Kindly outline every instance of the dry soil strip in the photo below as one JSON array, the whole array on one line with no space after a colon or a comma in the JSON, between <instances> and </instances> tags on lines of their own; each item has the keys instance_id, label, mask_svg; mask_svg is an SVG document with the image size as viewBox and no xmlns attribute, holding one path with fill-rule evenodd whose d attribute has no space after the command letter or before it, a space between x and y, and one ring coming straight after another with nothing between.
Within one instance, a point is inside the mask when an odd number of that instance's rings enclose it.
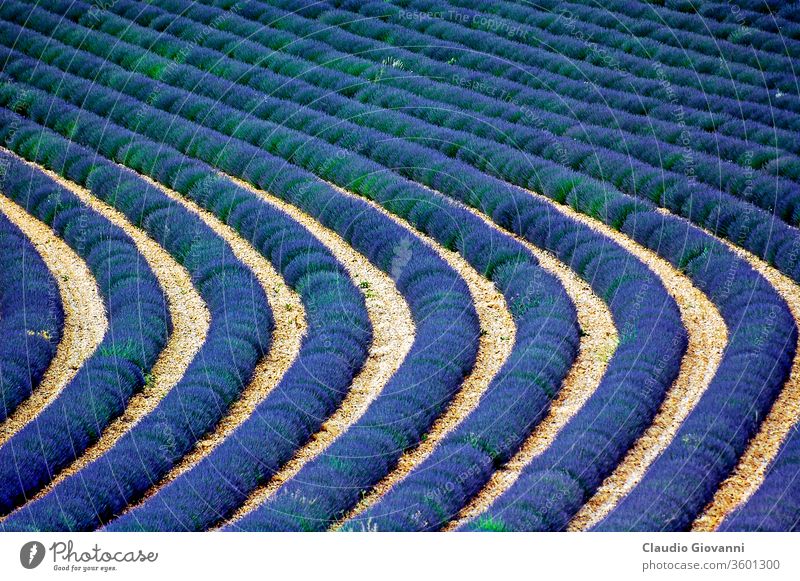
<instances>
[{"instance_id":1,"label":"dry soil strip","mask_svg":"<svg viewBox=\"0 0 800 581\"><path fill-rule=\"evenodd\" d=\"M728 332L724 320L714 304L691 283L690 279L652 251L643 247L625 235L598 221L559 205L559 210L569 214L613 240L648 266L661 280L668 292L676 301L688 338L687 350L682 360L678 376L666 395L652 423L594 495L582 508L570 523L568 530L585 530L606 516L617 504L641 479L651 464L669 444L682 423L695 406L713 378L727 344Z\"/></svg>"},{"instance_id":2,"label":"dry soil strip","mask_svg":"<svg viewBox=\"0 0 800 581\"><path fill-rule=\"evenodd\" d=\"M800 343L793 362L789 377L785 383L781 392L729 477L725 479L717 490L712 500L692 525L692 531L714 531L732 511L746 502L764 481L767 468L777 454L780 447L792 428L800 421ZM786 302L796 323L800 328L800 288L790 279L751 253L735 246L726 240L721 240L734 252L745 260L772 285Z\"/></svg>"},{"instance_id":3,"label":"dry soil strip","mask_svg":"<svg viewBox=\"0 0 800 581\"><path fill-rule=\"evenodd\" d=\"M159 355L142 390L131 398L123 413L104 429L100 438L70 465L58 473L52 481L31 500L35 500L45 495L66 478L76 473L111 449L117 441L145 416L152 412L158 403L179 381L205 340L210 322L210 314L205 303L192 284L189 272L178 263L155 241L142 230L130 223L125 215L92 195L88 190L38 165L26 162L75 194L84 204L122 230L130 237L153 272L166 297L173 328L166 345Z\"/></svg>"},{"instance_id":4,"label":"dry soil strip","mask_svg":"<svg viewBox=\"0 0 800 581\"><path fill-rule=\"evenodd\" d=\"M727 330L717 309L686 277L653 252L642 247L626 236L598 221L581 214L564 205L555 204L552 200L531 192L534 196L548 203L559 212L578 221L610 239L640 260L658 276L671 296L675 299L688 335L688 346L677 377L651 426L628 453L623 461L571 523L570 529L583 528L598 519L615 505L639 480L655 457L668 443L682 421L696 403L713 376L727 342ZM508 489L518 478L523 468L552 444L565 421L554 429L545 420L531 435L507 465L479 496L480 502L471 503L447 529L452 530L486 510L497 497Z\"/></svg>"},{"instance_id":5,"label":"dry soil strip","mask_svg":"<svg viewBox=\"0 0 800 581\"><path fill-rule=\"evenodd\" d=\"M457 253L446 249L399 218L389 213L379 205L332 184L327 184L346 196L362 200L407 231L409 239L418 239L427 245L454 269L468 286L479 320L481 332L475 365L442 415L437 419L421 444L402 455L395 470L388 475L369 492L351 514L356 514L362 511L403 477L437 445L439 441L473 409L491 381L505 362L513 347L516 328L503 296L490 281L484 278ZM269 497L268 493L261 501ZM269 492L274 493L276 487Z\"/></svg>"},{"instance_id":6,"label":"dry soil strip","mask_svg":"<svg viewBox=\"0 0 800 581\"><path fill-rule=\"evenodd\" d=\"M228 179L253 193L263 200L291 217L305 228L334 255L345 268L354 282L362 291L373 332L373 339L365 364L354 379L350 389L337 410L323 422L320 430L264 485L253 491L242 505L227 522L233 522L252 510L267 499L287 480L293 476L308 462L324 450L360 417L401 365L412 345L415 333L415 326L407 303L396 287L392 278L373 265L337 234L297 208L239 179L225 175Z\"/></svg>"},{"instance_id":7,"label":"dry soil strip","mask_svg":"<svg viewBox=\"0 0 800 581\"><path fill-rule=\"evenodd\" d=\"M519 239L539 260L542 267L559 279L576 308L578 321L582 332L578 355L545 417L506 465L495 471L484 487L462 510L457 519L447 524L442 530L447 531L454 530L464 521L481 513L504 491L516 481L523 467L548 446L560 431L596 390L606 370L608 363L616 348L619 338L612 316L606 304L593 292L588 284L554 256L523 239Z\"/></svg>"},{"instance_id":8,"label":"dry soil strip","mask_svg":"<svg viewBox=\"0 0 800 581\"><path fill-rule=\"evenodd\" d=\"M282 277L264 257L232 228L221 221L214 215L197 204L144 175L140 177L195 215L228 244L234 256L251 270L266 294L275 322L269 351L256 366L252 379L236 401L232 403L227 413L213 430L198 440L193 449L178 462L165 477L148 490L142 499L127 509L142 503L205 457L250 416L255 408L275 387L297 357L306 328L305 310L299 295L286 285Z\"/></svg>"},{"instance_id":9,"label":"dry soil strip","mask_svg":"<svg viewBox=\"0 0 800 581\"><path fill-rule=\"evenodd\" d=\"M21 230L31 242L56 280L64 312L64 320L62 337L55 354L39 385L34 387L31 396L24 400L10 416L0 424L0 447L52 402L74 376L82 365L92 354L103 339L108 325L104 303L93 275L84 261L45 224L32 216L10 199L0 194L0 211Z\"/></svg>"}]
</instances>

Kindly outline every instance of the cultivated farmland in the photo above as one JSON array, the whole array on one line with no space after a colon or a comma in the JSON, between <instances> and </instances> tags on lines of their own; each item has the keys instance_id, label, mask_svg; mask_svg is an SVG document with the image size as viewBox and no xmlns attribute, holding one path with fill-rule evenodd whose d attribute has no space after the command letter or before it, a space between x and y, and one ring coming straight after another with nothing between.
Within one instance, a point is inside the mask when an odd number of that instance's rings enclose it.
<instances>
[{"instance_id":1,"label":"cultivated farmland","mask_svg":"<svg viewBox=\"0 0 800 581\"><path fill-rule=\"evenodd\" d=\"M800 530L800 86L800 7L777 0L662 1L276 0L2 0L0 12L0 531L783 531Z\"/></svg>"}]
</instances>

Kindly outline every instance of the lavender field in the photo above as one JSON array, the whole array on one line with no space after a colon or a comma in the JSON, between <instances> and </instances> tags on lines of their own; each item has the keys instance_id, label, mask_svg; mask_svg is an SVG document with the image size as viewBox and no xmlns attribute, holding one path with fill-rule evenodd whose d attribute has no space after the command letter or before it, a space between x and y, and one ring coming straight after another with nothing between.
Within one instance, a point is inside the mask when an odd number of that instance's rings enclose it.
<instances>
[{"instance_id":1,"label":"lavender field","mask_svg":"<svg viewBox=\"0 0 800 581\"><path fill-rule=\"evenodd\" d=\"M0 0L0 531L800 531L800 351L800 3L777 0L388 0Z\"/></svg>"}]
</instances>

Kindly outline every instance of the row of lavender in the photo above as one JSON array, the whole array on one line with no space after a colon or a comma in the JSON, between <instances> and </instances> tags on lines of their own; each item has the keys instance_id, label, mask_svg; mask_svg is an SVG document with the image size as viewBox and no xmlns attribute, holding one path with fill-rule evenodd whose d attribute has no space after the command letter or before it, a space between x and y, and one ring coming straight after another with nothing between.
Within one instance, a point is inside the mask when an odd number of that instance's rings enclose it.
<instances>
[{"instance_id":1,"label":"row of lavender","mask_svg":"<svg viewBox=\"0 0 800 581\"><path fill-rule=\"evenodd\" d=\"M2 403L0 410L0 423L9 417L21 402L29 396L41 380L55 354L62 335L64 323L64 311L56 281L32 244L18 228L0 213L0 337L4 338L0 346L0 396ZM3 175L0 179L1 187L7 170L3 167Z\"/></svg>"}]
</instances>

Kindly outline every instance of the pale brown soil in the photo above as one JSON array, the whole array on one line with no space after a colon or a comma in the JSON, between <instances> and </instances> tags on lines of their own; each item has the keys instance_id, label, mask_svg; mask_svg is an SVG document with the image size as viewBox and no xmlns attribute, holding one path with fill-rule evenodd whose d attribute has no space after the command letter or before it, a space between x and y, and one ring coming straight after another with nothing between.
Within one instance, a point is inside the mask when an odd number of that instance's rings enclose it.
<instances>
[{"instance_id":1,"label":"pale brown soil","mask_svg":"<svg viewBox=\"0 0 800 581\"><path fill-rule=\"evenodd\" d=\"M476 361L472 370L466 378L442 415L438 417L422 442L402 455L396 467L370 491L348 515L332 528L337 528L346 520L358 514L370 506L428 456L444 437L472 411L487 388L510 354L515 340L516 328L503 296L492 283L479 274L458 253L445 249L432 239L416 230L405 221L389 213L379 205L329 183L329 185L344 195L360 199L402 227L413 237L425 243L453 268L466 283L478 316L481 332Z\"/></svg>"},{"instance_id":2,"label":"pale brown soil","mask_svg":"<svg viewBox=\"0 0 800 581\"><path fill-rule=\"evenodd\" d=\"M732 511L747 501L763 482L767 468L778 452L780 447L792 428L800 421L800 344L787 379L781 392L731 474L720 486L712 500L693 524L692 531L714 531ZM800 327L800 290L796 283L754 255L722 239L729 248L744 259L769 282L786 302L796 322Z\"/></svg>"},{"instance_id":3,"label":"pale brown soil","mask_svg":"<svg viewBox=\"0 0 800 581\"><path fill-rule=\"evenodd\" d=\"M497 497L510 487L518 478L523 467L550 445L558 433L594 392L599 384L618 343L618 334L608 307L591 289L589 285L552 254L535 246L526 240L514 236L535 255L544 269L558 278L576 308L578 321L583 334L580 340L578 355L564 381L546 416L525 441L518 452L501 468L495 471L484 487L462 510L456 518L444 527L444 531L454 530L464 522L485 511Z\"/></svg>"},{"instance_id":4,"label":"pale brown soil","mask_svg":"<svg viewBox=\"0 0 800 581\"><path fill-rule=\"evenodd\" d=\"M170 482L195 465L213 450L250 416L255 408L274 388L297 357L306 327L305 310L298 294L286 285L280 275L264 257L232 228L222 222L215 216L188 199L145 176L139 176L197 216L211 229L227 243L235 257L251 270L266 294L275 322L269 351L255 368L253 378L214 429L199 439L195 446L164 478L151 488L137 505L155 494Z\"/></svg>"},{"instance_id":5,"label":"pale brown soil","mask_svg":"<svg viewBox=\"0 0 800 581\"><path fill-rule=\"evenodd\" d=\"M651 464L670 442L683 421L695 406L713 378L727 343L727 327L715 305L680 272L654 252L641 246L623 234L598 221L578 213L565 206L558 205L558 209L610 238L644 263L657 275L668 292L676 302L688 337L688 346L680 367L678 376L668 392L651 425L628 452L622 461L570 523L569 530L585 530L606 516L616 505L640 480Z\"/></svg>"},{"instance_id":6,"label":"pale brown soil","mask_svg":"<svg viewBox=\"0 0 800 581\"><path fill-rule=\"evenodd\" d=\"M52 172L34 164L29 164L44 172L52 179L73 193L86 205L121 229L130 237L153 272L167 298L167 304L173 328L166 345L159 355L142 390L131 398L122 415L110 423L103 431L101 437L71 464L57 474L51 483L30 500L35 500L46 494L66 478L76 473L111 449L115 443L137 423L154 409L161 400L177 383L204 342L210 322L210 314L204 302L193 286L188 271L174 260L161 246L140 229L132 225L122 213L95 197L86 189Z\"/></svg>"},{"instance_id":7,"label":"pale brown soil","mask_svg":"<svg viewBox=\"0 0 800 581\"><path fill-rule=\"evenodd\" d=\"M64 312L64 323L62 337L55 354L39 385L34 387L32 394L0 425L0 447L25 425L31 421L56 398L102 341L108 326L104 303L92 274L85 262L45 224L32 216L11 200L0 194L0 211L23 232L33 245L56 280Z\"/></svg>"},{"instance_id":8,"label":"pale brown soil","mask_svg":"<svg viewBox=\"0 0 800 581\"><path fill-rule=\"evenodd\" d=\"M264 485L253 491L244 503L227 522L236 520L266 500L287 480L299 471L302 466L322 452L360 417L401 365L413 343L415 328L408 305L389 276L373 265L333 231L323 226L309 215L269 194L231 176L224 176L254 193L266 202L287 214L304 227L334 255L345 268L356 286L362 291L373 332L373 339L365 362L337 410L323 422L320 430Z\"/></svg>"}]
</instances>

